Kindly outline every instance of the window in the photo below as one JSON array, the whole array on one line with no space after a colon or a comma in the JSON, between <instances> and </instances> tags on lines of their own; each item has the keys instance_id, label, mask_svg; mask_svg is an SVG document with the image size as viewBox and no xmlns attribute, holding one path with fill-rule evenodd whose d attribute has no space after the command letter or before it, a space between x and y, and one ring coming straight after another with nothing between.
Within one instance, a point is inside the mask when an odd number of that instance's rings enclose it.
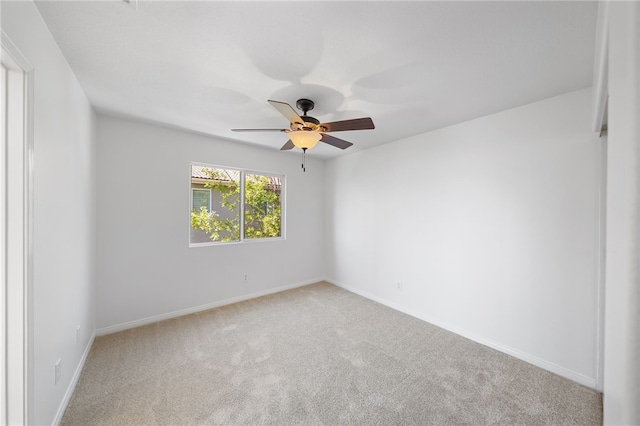
<instances>
[{"instance_id":1,"label":"window","mask_svg":"<svg viewBox=\"0 0 640 426\"><path fill-rule=\"evenodd\" d=\"M192 210L200 211L203 206L208 213L211 209L211 190L209 189L192 188Z\"/></svg>"},{"instance_id":2,"label":"window","mask_svg":"<svg viewBox=\"0 0 640 426\"><path fill-rule=\"evenodd\" d=\"M261 173L201 164L191 164L190 244L230 243L249 240L283 238L283 224L282 213L284 176L275 174Z\"/></svg>"}]
</instances>

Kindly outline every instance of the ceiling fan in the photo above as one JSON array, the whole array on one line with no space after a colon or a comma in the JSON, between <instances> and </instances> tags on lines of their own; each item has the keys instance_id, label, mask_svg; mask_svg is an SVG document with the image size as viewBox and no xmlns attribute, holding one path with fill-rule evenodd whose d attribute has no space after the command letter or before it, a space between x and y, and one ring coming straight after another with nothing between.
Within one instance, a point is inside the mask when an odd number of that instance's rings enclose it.
<instances>
[{"instance_id":1,"label":"ceiling fan","mask_svg":"<svg viewBox=\"0 0 640 426\"><path fill-rule=\"evenodd\" d=\"M232 131L239 132L262 132L273 131L284 132L288 134L289 140L282 146L281 150L289 150L295 147L300 148L303 152L303 162L302 167L305 171L304 156L307 150L315 147L318 142L323 142L341 149L345 149L353 145L351 142L326 134L330 132L374 129L375 127L370 117L323 123L315 118L307 115L307 112L314 108L314 102L308 99L299 99L296 103L297 108L304 112L301 117L288 103L272 100L267 101L290 121L290 128L286 129L232 129Z\"/></svg>"}]
</instances>

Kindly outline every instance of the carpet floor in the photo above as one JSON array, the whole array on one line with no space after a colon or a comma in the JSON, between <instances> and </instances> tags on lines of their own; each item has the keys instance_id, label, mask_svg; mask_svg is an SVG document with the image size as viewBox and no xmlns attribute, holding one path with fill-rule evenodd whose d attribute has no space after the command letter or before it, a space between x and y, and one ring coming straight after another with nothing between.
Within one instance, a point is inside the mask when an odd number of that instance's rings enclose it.
<instances>
[{"instance_id":1,"label":"carpet floor","mask_svg":"<svg viewBox=\"0 0 640 426\"><path fill-rule=\"evenodd\" d=\"M602 425L601 394L557 375L327 283L323 282L96 338L74 393L62 420L61 425L390 425L514 425Z\"/></svg>"}]
</instances>

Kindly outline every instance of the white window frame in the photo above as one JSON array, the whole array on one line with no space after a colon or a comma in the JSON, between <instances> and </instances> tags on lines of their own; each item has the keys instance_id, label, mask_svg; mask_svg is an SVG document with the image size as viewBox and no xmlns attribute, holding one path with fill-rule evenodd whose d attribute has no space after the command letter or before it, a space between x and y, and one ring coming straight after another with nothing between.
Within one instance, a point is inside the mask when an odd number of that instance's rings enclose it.
<instances>
[{"instance_id":1,"label":"white window frame","mask_svg":"<svg viewBox=\"0 0 640 426\"><path fill-rule=\"evenodd\" d=\"M189 214L192 210L193 202L192 197L193 189L200 189L191 187L192 173L192 166L201 166L209 168L215 168L238 171L239 172L240 192L240 236L239 240L227 242L215 241L196 243L191 243L191 224L188 220L189 238L189 248L216 246L221 246L237 244L244 244L270 242L286 240L286 174L282 173L268 172L214 164L198 162L190 162L189 166L188 183L190 191L189 204ZM280 200L280 206L281 210L280 219L280 237L246 238L244 235L245 185L245 175L250 174L279 177L281 181ZM212 197L211 195L209 211L211 211L211 205Z\"/></svg>"}]
</instances>

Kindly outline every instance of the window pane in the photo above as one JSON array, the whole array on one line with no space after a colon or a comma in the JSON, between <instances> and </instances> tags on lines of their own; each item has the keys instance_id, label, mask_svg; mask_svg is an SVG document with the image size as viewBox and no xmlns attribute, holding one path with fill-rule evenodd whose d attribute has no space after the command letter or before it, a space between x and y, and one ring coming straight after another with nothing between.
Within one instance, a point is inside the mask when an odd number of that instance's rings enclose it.
<instances>
[{"instance_id":1,"label":"window pane","mask_svg":"<svg viewBox=\"0 0 640 426\"><path fill-rule=\"evenodd\" d=\"M193 188L192 191L192 210L200 211L202 206L208 211L210 210L210 201L211 189L197 189Z\"/></svg>"},{"instance_id":2,"label":"window pane","mask_svg":"<svg viewBox=\"0 0 640 426\"><path fill-rule=\"evenodd\" d=\"M245 205L244 214L244 238L272 238L281 236L281 178L277 176L254 174L245 174L245 192L244 201Z\"/></svg>"},{"instance_id":3,"label":"window pane","mask_svg":"<svg viewBox=\"0 0 640 426\"><path fill-rule=\"evenodd\" d=\"M191 215L191 243L214 242L224 242L239 241L240 237L240 172L236 170L196 165L191 165L191 185L193 196ZM197 189L209 190L209 199L206 205L196 201L196 195Z\"/></svg>"}]
</instances>

